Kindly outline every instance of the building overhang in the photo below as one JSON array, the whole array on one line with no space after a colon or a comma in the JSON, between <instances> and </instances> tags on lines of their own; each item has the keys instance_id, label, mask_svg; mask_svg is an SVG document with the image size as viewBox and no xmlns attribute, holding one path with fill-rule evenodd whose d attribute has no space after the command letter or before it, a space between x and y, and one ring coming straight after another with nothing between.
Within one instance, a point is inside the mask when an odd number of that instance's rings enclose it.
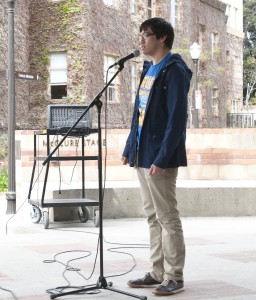
<instances>
[{"instance_id":1,"label":"building overhang","mask_svg":"<svg viewBox=\"0 0 256 300\"><path fill-rule=\"evenodd\" d=\"M244 35L245 33L238 30L234 28L227 26L227 33L228 33L235 36L240 38L243 39L244 39Z\"/></svg>"},{"instance_id":2,"label":"building overhang","mask_svg":"<svg viewBox=\"0 0 256 300\"><path fill-rule=\"evenodd\" d=\"M221 2L218 0L199 0L202 2L219 10L225 12L226 10L226 4L222 2Z\"/></svg>"}]
</instances>

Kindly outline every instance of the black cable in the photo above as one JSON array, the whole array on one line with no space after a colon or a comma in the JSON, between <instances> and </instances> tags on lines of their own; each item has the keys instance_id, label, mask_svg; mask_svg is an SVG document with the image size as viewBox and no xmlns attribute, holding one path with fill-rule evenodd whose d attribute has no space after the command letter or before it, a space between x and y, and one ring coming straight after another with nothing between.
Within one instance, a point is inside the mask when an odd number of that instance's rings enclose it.
<instances>
[{"instance_id":1,"label":"black cable","mask_svg":"<svg viewBox=\"0 0 256 300\"><path fill-rule=\"evenodd\" d=\"M15 217L19 211L28 200L28 198L27 196L21 205L20 205L16 211L16 213L14 214L7 220L5 225L6 229L5 232L7 236L8 230L8 225L9 221ZM39 178L39 177L41 174L44 167L43 165L41 168L41 170L39 174L32 187L31 191L32 191Z\"/></svg>"},{"instance_id":2,"label":"black cable","mask_svg":"<svg viewBox=\"0 0 256 300\"><path fill-rule=\"evenodd\" d=\"M122 247L108 248L107 251L116 253L128 255L128 256L132 257L133 263L134 263L132 267L126 272L114 275L108 276L105 277L107 278L118 277L123 276L130 273L137 265L136 261L133 255L127 252L119 251L116 250L123 249L147 249L149 248L149 244L133 244L109 242L103 237L105 243L113 245L119 245Z\"/></svg>"},{"instance_id":3,"label":"black cable","mask_svg":"<svg viewBox=\"0 0 256 300\"><path fill-rule=\"evenodd\" d=\"M37 192L36 196L37 194L36 201L37 199L37 204L39 207L39 199L38 201L39 197L39 178L40 174L39 163L37 165L37 177L38 181L37 188ZM39 155L39 142L40 136L38 136L37 143L37 158ZM32 191L34 189L31 189L31 193Z\"/></svg>"},{"instance_id":4,"label":"black cable","mask_svg":"<svg viewBox=\"0 0 256 300\"><path fill-rule=\"evenodd\" d=\"M74 165L73 168L69 182L66 182L64 179L63 181L62 171L61 173L60 163L59 166L60 182L63 182L68 185L71 185L75 169L77 165L78 161L79 160L76 160ZM76 143L76 156L78 156L78 147L79 143L80 142ZM61 193L60 187L59 189L59 193ZM78 138L80 138L79 136Z\"/></svg>"},{"instance_id":5,"label":"black cable","mask_svg":"<svg viewBox=\"0 0 256 300\"><path fill-rule=\"evenodd\" d=\"M103 237L104 242L108 244L122 246L120 247L114 247L107 249L107 251L122 254L127 255L131 257L133 261L133 264L129 270L125 272L118 274L107 276L105 277L108 278L119 277L127 274L131 272L137 265L135 257L130 253L122 251L118 251L118 250L123 249L148 249L150 245L146 244L132 244L122 243L110 242L108 241ZM71 286L69 281L68 280L68 285L47 290L47 293L56 294L56 293L60 293L65 289L71 289L69 288L77 289L81 289L85 287L88 287L88 285L83 287L77 286ZM68 252L73 252L71 251L67 251L65 252L61 252L55 255L54 260L44 261L45 263L58 262L66 267L62 275L67 282L67 280L64 276L65 272L67 271L69 266L68 262L73 261L71 260L66 263L59 262L59 261L55 259L60 254ZM65 229L53 228L49 230L53 230L62 231L74 232L78 233L91 234L99 236L99 234L97 233L86 231L81 230ZM92 276L94 274L99 248L99 239L98 237L98 241L96 253L93 269L89 278L86 278L82 275L81 275L84 279L89 280ZM81 251L79 250L73 250L74 252L77 251ZM71 270L74 271L78 271L76 270ZM88 252L90 251L85 251Z\"/></svg>"},{"instance_id":6,"label":"black cable","mask_svg":"<svg viewBox=\"0 0 256 300\"><path fill-rule=\"evenodd\" d=\"M60 163L59 159L57 162L58 164L59 178L59 194L61 194L61 182L62 184L61 176ZM60 147L58 147L57 152L57 157L60 157ZM58 134L57 136L57 142L58 140Z\"/></svg>"},{"instance_id":7,"label":"black cable","mask_svg":"<svg viewBox=\"0 0 256 300\"><path fill-rule=\"evenodd\" d=\"M41 168L40 174L39 171L39 162L37 165L38 175L33 186L32 185L31 191L31 193L37 181L37 197L36 199L38 208L40 206L39 199L39 183L40 183L39 179L41 174L44 167L43 165ZM39 157L39 142L40 136L39 134L37 141L37 157ZM56 137L58 140L58 135L54 135L52 142L51 141L49 150L53 147L53 143ZM52 143L52 147L51 145Z\"/></svg>"},{"instance_id":8,"label":"black cable","mask_svg":"<svg viewBox=\"0 0 256 300\"><path fill-rule=\"evenodd\" d=\"M39 179L42 172L44 168L44 166L41 166L41 170L39 172L39 163L38 166L38 172L36 180L35 178L33 185L32 183L31 191L31 193L37 183L37 202L38 206L40 206L38 201L39 201L38 193L39 187ZM24 201L22 203L18 208L16 211L16 213L11 216L6 222L6 236L8 232L8 224L10 220L14 218L25 203L27 200L28 202L28 197L26 197ZM38 140L37 155L38 157L39 155L39 138ZM55 140L56 136L56 134L53 139L53 141Z\"/></svg>"},{"instance_id":9,"label":"black cable","mask_svg":"<svg viewBox=\"0 0 256 300\"><path fill-rule=\"evenodd\" d=\"M66 289L81 289L86 286L71 286L71 285L68 279L64 274L68 271L74 271L85 280L89 280L93 275L95 270L99 249L99 237L98 239L97 248L93 267L92 271L89 277L87 278L80 273L80 269L70 267L69 263L76 260L82 259L91 255L91 251L79 250L73 250L61 252L55 255L53 260L45 260L44 263L52 263L56 262L65 266L62 276L68 284L66 286L62 286L47 290L46 292L50 294L54 294L59 293ZM109 242L104 239L106 243L118 245L122 245L122 247L109 248L107 251L122 254L129 255L133 260L133 266L126 272L119 274L108 276L106 278L116 277L125 275L131 272L136 266L136 261L133 255L129 253L121 251L116 251L122 249L133 249L140 248L138 249L148 248L148 246L143 244L125 244L115 243ZM106 182L106 176L107 154L107 89L106 91L105 120L105 153L104 162L103 199L104 199L105 188ZM67 253L71 253L72 252L84 252L89 253L88 255L68 260L66 264L56 259L57 256ZM100 290L81 292L81 294L93 294L100 293ZM96 233L73 230L69 230L52 229L52 230L69 231L80 232L94 234ZM42 173L43 167L42 167L40 172L37 177L31 191L33 190L35 184L39 181L39 177ZM17 299L13 292L0 287L2 289L12 293L15 300ZM7 225L10 220L14 217L14 215L6 222L6 235L7 233ZM19 208L18 207L17 213L24 204L27 199L27 197ZM76 164L75 165L72 173L71 182L73 175ZM107 80L109 68L106 75L106 82ZM60 164L59 166L60 178L61 176ZM53 141L54 140L57 135L55 135ZM59 148L58 150L58 156L59 154Z\"/></svg>"},{"instance_id":10,"label":"black cable","mask_svg":"<svg viewBox=\"0 0 256 300\"><path fill-rule=\"evenodd\" d=\"M72 261L81 259L87 257L88 257L92 254L90 251L80 250L74 250L66 251L55 254L54 259L52 260L45 260L44 263L51 263L56 262L64 266L65 268L62 274L62 276L67 283L67 285L66 286L62 286L50 289L49 288L46 292L50 294L54 294L63 292L64 290L72 288L73 289L81 289L85 287L86 286L71 286L70 282L64 274L68 271L73 271L75 272L81 277L85 280L89 280L93 275L96 267L96 263L98 255L99 245L99 237L98 240L95 258L93 268L89 277L86 277L80 273L80 269L70 267L69 263ZM74 252L84 252L89 253L88 255L68 260L66 264L56 259L56 257L62 254L68 253L72 253ZM97 289L93 294L98 293ZM59 230L61 231L68 231L70 230ZM58 230L60 229L52 229L54 230Z\"/></svg>"},{"instance_id":11,"label":"black cable","mask_svg":"<svg viewBox=\"0 0 256 300\"><path fill-rule=\"evenodd\" d=\"M129 253L121 251L116 251L118 250L127 248L128 249L143 248L147 248L150 246L143 244L127 244L113 243L109 242L104 239L105 242L110 244L121 245L122 247L109 248L107 251L112 252L128 255L133 258L133 266L126 272L120 274L109 276L107 277L113 277L122 276L127 274L131 272L136 266L136 261L133 255ZM107 155L107 89L105 92L105 100L106 98L105 104L106 102L105 109L105 146L104 167L103 188L103 194L102 192L103 199L104 201L104 196L106 184L106 175ZM98 241L97 251L94 263L94 267L90 277L90 279L93 274L95 269L99 246L99 238ZM67 231L80 232L87 233L83 231L73 230L68 230L52 229L54 230ZM58 291L59 288L48 290L48 292ZM62 288L71 288L70 284L68 281L69 285L65 287L60 287ZM106 75L106 83L107 81L108 73L109 69L108 68ZM96 233L87 232L91 234L95 234ZM65 270L63 274L64 279L65 278L64 276ZM102 204L102 210L103 208L103 202ZM80 287L74 287L77 288L82 288Z\"/></svg>"},{"instance_id":12,"label":"black cable","mask_svg":"<svg viewBox=\"0 0 256 300\"><path fill-rule=\"evenodd\" d=\"M10 293L15 300L18 300L18 298L13 291L10 290L2 287L1 285L0 288L0 289L9 293Z\"/></svg>"},{"instance_id":13,"label":"black cable","mask_svg":"<svg viewBox=\"0 0 256 300\"><path fill-rule=\"evenodd\" d=\"M79 260L88 257L92 254L91 251L81 250L68 250L70 251L66 251L60 252L54 255L54 259L52 260L45 260L42 262L47 263L52 263L56 262L64 266L65 266L65 271L64 269L63 276L64 278L68 283L70 286L70 283L66 277L65 276L65 272L69 271L73 271L79 273L80 269L76 268L70 266L70 262L77 260ZM63 255L63 254L72 253L76 253L74 252L78 252L80 253L84 252L86 255L68 260L67 263L64 263L57 259L57 257ZM89 280L82 275L81 275L84 279Z\"/></svg>"},{"instance_id":14,"label":"black cable","mask_svg":"<svg viewBox=\"0 0 256 300\"><path fill-rule=\"evenodd\" d=\"M71 286L69 280L65 277L65 273L68 271L73 271L77 272L80 276L86 280L89 280L93 275L95 270L99 249L99 239L98 237L98 241L96 254L92 271L89 277L87 278L80 273L78 269L69 268L69 263L72 261L84 258L91 255L91 252L87 251L75 250L62 252L55 255L54 257L54 261L44 261L45 263L56 262L57 262L64 265L65 269L62 274L63 278L67 281L68 285L67 286L59 287L52 289L47 290L46 292L52 294L56 294L56 292L59 293L65 289L75 288L76 289L80 289L84 287L81 287ZM56 259L56 256L69 252L79 252L86 252L90 253L89 255L74 259L69 260L66 265ZM38 163L37 173L37 177L34 182L31 189L31 193L37 183L37 201L39 201L39 179L44 167L42 165L41 170L39 170L39 165ZM20 206L16 211L16 214L13 215L7 220L6 225L6 236L8 232L8 224L10 220L16 216L19 211L28 199L28 197L26 197L26 198ZM4 290L12 294L12 295L15 300L19 300L18 299L12 291L4 288L3 289L0 285L0 289ZM84 292L87 294L95 294L101 292L98 290L97 290L89 292ZM38 141L37 154L39 157L39 138ZM106 155L105 157L105 180L106 178ZM72 179L75 167L76 167L77 161L73 169L71 180L72 182ZM60 164L59 166L60 178L61 176ZM57 136L59 135L55 135L53 139L53 142ZM77 152L78 145L76 145L76 150ZM106 137L106 130L105 132L105 139ZM58 157L59 155L59 148L58 150ZM51 149L51 145L49 149ZM38 205L39 207L39 202Z\"/></svg>"}]
</instances>

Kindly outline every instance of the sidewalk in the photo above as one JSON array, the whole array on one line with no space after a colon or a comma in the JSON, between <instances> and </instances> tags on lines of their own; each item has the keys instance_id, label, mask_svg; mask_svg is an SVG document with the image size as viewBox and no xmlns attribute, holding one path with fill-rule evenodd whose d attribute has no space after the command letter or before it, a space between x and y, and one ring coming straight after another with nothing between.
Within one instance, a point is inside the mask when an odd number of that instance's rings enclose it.
<instances>
[{"instance_id":1,"label":"sidewalk","mask_svg":"<svg viewBox=\"0 0 256 300\"><path fill-rule=\"evenodd\" d=\"M12 215L5 215L5 201L0 198L0 237L1 241L0 254L0 287L14 291L18 300L45 300L51 298L45 291L60 286L68 285L66 278L72 286L81 286L96 283L99 277L99 257L94 274L90 280L86 280L92 272L97 248L98 230L91 221L84 223L51 223L49 229L45 230L42 224L33 224L28 214L26 218L26 204L20 213L14 216L8 223L8 234L5 235L5 222ZM186 244L185 291L176 295L161 298L183 300L211 299L224 300L256 300L256 217L216 218L182 218ZM146 246L149 242L147 226L145 219L110 219L103 221L104 247L103 259L104 273L105 277L122 274L132 269L134 265L132 254L136 262L135 268L128 274L122 276L107 278L108 282L113 281L113 287L133 294L146 296L150 300L159 298L151 293L151 289L130 289L125 283L130 279L142 276L151 269L148 259L149 251ZM98 294L75 295L58 298L67 300L82 299L101 299L122 300L134 298L110 291L101 289ZM0 289L0 300L6 300L15 299L11 294ZM74 271L67 271L63 274L67 262L72 259L69 265L80 270L79 274ZM120 248L115 251L128 253L129 254L106 251L110 248ZM53 262L54 257L62 263ZM82 256L88 256L82 259L73 260ZM61 251L62 255L54 256Z\"/></svg>"}]
</instances>

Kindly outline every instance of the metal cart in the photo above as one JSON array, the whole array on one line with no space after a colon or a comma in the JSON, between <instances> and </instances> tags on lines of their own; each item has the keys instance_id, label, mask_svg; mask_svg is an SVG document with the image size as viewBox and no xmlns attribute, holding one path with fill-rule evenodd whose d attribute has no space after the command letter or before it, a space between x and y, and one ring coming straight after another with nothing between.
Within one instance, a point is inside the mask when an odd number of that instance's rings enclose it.
<instances>
[{"instance_id":1,"label":"metal cart","mask_svg":"<svg viewBox=\"0 0 256 300\"><path fill-rule=\"evenodd\" d=\"M44 228L47 229L49 226L49 207L78 207L78 216L81 222L87 222L89 218L89 211L88 206L93 206L93 220L95 227L99 227L99 208L98 210L99 203L98 201L87 199L85 197L85 171L84 169L86 160L98 160L98 156L85 156L84 150L85 140L85 136L88 136L89 134L98 132L97 129L84 128L84 133L82 128L73 132L72 132L71 136L81 137L82 141L81 146L81 156L65 156L51 157L49 161L46 163L46 167L41 198L40 200L36 199L31 199L31 195L34 183L35 172L37 163L44 161L46 157L39 156L38 154L37 143L39 136L46 136L47 157L50 152L50 135L57 135L56 129L52 129L40 130L34 131L34 159L29 191L28 197L28 201L32 206L31 214L30 215L33 223L39 223L42 217L43 219ZM82 161L82 198L70 199L45 199L45 194L50 164L54 161ZM46 210L42 210L39 208L46 208Z\"/></svg>"}]
</instances>

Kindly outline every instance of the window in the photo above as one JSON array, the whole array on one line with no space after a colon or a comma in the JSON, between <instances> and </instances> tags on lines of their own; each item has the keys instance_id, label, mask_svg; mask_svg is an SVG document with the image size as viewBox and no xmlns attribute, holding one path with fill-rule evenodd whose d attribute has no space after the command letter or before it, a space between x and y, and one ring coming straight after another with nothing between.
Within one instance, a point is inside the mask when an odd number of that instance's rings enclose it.
<instances>
[{"instance_id":1,"label":"window","mask_svg":"<svg viewBox=\"0 0 256 300\"><path fill-rule=\"evenodd\" d=\"M135 100L137 92L137 65L136 63L132 63L131 66L131 89L132 93L131 93L132 98L131 99L133 104L135 101Z\"/></svg>"},{"instance_id":2,"label":"window","mask_svg":"<svg viewBox=\"0 0 256 300\"><path fill-rule=\"evenodd\" d=\"M219 114L219 92L218 88L213 88L212 91L212 112L214 116L218 116Z\"/></svg>"},{"instance_id":3,"label":"window","mask_svg":"<svg viewBox=\"0 0 256 300\"><path fill-rule=\"evenodd\" d=\"M238 8L227 4L226 11L226 16L228 17L227 22L227 26L232 27L238 29L239 26L238 21L239 16L238 13Z\"/></svg>"},{"instance_id":4,"label":"window","mask_svg":"<svg viewBox=\"0 0 256 300\"><path fill-rule=\"evenodd\" d=\"M237 28L238 26L237 27L238 23L237 25L238 17L238 8L234 7L234 27Z\"/></svg>"},{"instance_id":5,"label":"window","mask_svg":"<svg viewBox=\"0 0 256 300\"><path fill-rule=\"evenodd\" d=\"M227 4L226 9L227 22L227 26L230 26L230 17L231 5Z\"/></svg>"},{"instance_id":6,"label":"window","mask_svg":"<svg viewBox=\"0 0 256 300\"><path fill-rule=\"evenodd\" d=\"M115 78L107 89L107 101L111 102L115 102L117 101L116 92L116 78ZM105 55L104 58L104 82L106 78L107 71L109 67L110 66L116 62L115 58L112 56ZM116 72L116 68L114 67L108 71L108 76L107 81L109 81L115 73Z\"/></svg>"},{"instance_id":7,"label":"window","mask_svg":"<svg viewBox=\"0 0 256 300\"><path fill-rule=\"evenodd\" d=\"M151 18L155 16L155 1L153 0L148 0L148 18Z\"/></svg>"},{"instance_id":8,"label":"window","mask_svg":"<svg viewBox=\"0 0 256 300\"><path fill-rule=\"evenodd\" d=\"M113 6L115 3L114 4L115 0L103 0L104 3L109 6Z\"/></svg>"},{"instance_id":9,"label":"window","mask_svg":"<svg viewBox=\"0 0 256 300\"><path fill-rule=\"evenodd\" d=\"M206 44L206 26L202 24L199 24L199 36L198 38L199 44L201 47L201 49L203 49L205 44ZM201 71L206 70L206 62L204 60L200 60L199 62L199 66Z\"/></svg>"},{"instance_id":10,"label":"window","mask_svg":"<svg viewBox=\"0 0 256 300\"><path fill-rule=\"evenodd\" d=\"M233 74L234 78L240 78L241 75L239 75L243 73L241 64L242 59L241 57L241 62L238 55L235 55L234 58L233 70Z\"/></svg>"},{"instance_id":11,"label":"window","mask_svg":"<svg viewBox=\"0 0 256 300\"><path fill-rule=\"evenodd\" d=\"M137 7L136 4L137 0L131 0L131 13L134 15L136 15L137 11Z\"/></svg>"},{"instance_id":12,"label":"window","mask_svg":"<svg viewBox=\"0 0 256 300\"><path fill-rule=\"evenodd\" d=\"M178 22L178 0L171 0L171 22L173 27L175 28L177 26Z\"/></svg>"},{"instance_id":13,"label":"window","mask_svg":"<svg viewBox=\"0 0 256 300\"><path fill-rule=\"evenodd\" d=\"M218 33L211 33L211 50L212 60L216 60L218 52Z\"/></svg>"},{"instance_id":14,"label":"window","mask_svg":"<svg viewBox=\"0 0 256 300\"><path fill-rule=\"evenodd\" d=\"M50 60L50 75L51 95L51 99L65 99L67 96L67 55L64 51L59 53L51 53Z\"/></svg>"},{"instance_id":15,"label":"window","mask_svg":"<svg viewBox=\"0 0 256 300\"><path fill-rule=\"evenodd\" d=\"M238 105L239 101L237 100L231 100L231 113L238 113Z\"/></svg>"}]
</instances>

